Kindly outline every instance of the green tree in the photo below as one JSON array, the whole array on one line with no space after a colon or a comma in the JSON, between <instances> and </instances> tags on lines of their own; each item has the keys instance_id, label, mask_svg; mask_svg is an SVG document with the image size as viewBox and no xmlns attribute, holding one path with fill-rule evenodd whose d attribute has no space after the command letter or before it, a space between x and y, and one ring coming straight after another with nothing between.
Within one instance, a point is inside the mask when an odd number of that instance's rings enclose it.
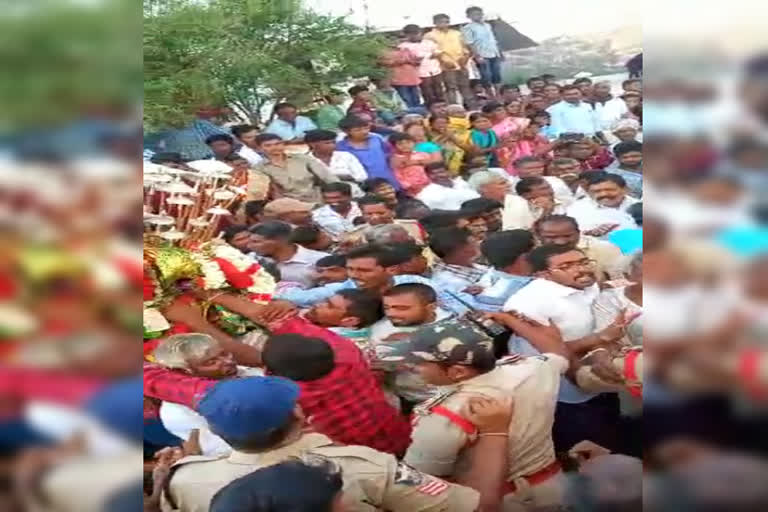
<instances>
[{"instance_id":1,"label":"green tree","mask_svg":"<svg viewBox=\"0 0 768 512\"><path fill-rule=\"evenodd\" d=\"M375 65L384 41L337 17L321 15L302 7L296 0L212 0L206 3L195 0L154 0L145 4L144 47L145 81L144 124L149 129L184 125L201 106L229 106L252 122L264 122L264 106L287 98L301 105L308 104L316 94L356 77L374 76L381 72Z\"/></svg>"}]
</instances>

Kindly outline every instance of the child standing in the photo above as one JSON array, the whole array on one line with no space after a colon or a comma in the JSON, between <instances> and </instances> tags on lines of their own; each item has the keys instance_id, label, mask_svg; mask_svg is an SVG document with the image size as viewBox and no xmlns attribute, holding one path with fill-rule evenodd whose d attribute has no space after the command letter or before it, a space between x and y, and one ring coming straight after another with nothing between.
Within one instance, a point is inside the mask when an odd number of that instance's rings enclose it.
<instances>
[{"instance_id":1,"label":"child standing","mask_svg":"<svg viewBox=\"0 0 768 512\"><path fill-rule=\"evenodd\" d=\"M389 137L389 141L394 149L394 151L390 159L390 165L397 180L407 195L415 196L425 187L431 182L425 173L424 166L434 158L431 155L426 153L414 152L415 142L411 136L404 133L396 132Z\"/></svg>"},{"instance_id":2,"label":"child standing","mask_svg":"<svg viewBox=\"0 0 768 512\"><path fill-rule=\"evenodd\" d=\"M475 113L470 116L470 121L472 126L471 137L471 141L475 147L477 152L485 157L488 167L499 167L498 159L496 152L499 146L499 141L495 133L492 129L492 124L489 118L483 114L479 113Z\"/></svg>"}]
</instances>

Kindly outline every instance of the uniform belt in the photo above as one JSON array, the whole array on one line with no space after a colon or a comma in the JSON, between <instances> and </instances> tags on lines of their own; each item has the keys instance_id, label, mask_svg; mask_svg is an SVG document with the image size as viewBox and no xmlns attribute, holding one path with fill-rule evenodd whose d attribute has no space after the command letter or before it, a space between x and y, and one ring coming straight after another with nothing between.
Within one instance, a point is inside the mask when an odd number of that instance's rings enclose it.
<instances>
[{"instance_id":1,"label":"uniform belt","mask_svg":"<svg viewBox=\"0 0 768 512\"><path fill-rule=\"evenodd\" d=\"M542 483L560 472L562 468L559 461L555 460L550 464L532 474L521 477L527 481L532 486ZM518 488L514 481L507 481L503 489L504 494L509 494L517 492Z\"/></svg>"}]
</instances>

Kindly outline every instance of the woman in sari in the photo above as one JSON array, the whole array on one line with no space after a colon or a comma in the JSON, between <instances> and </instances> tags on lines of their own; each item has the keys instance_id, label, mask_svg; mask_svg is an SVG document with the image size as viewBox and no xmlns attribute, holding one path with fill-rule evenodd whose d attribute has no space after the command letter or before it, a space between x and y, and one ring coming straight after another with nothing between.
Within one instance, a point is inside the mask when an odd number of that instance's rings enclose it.
<instances>
[{"instance_id":1,"label":"woman in sari","mask_svg":"<svg viewBox=\"0 0 768 512\"><path fill-rule=\"evenodd\" d=\"M444 161L448 170L453 176L457 176L460 172L464 159L466 153L472 151L472 145L469 131L464 132L463 135L450 130L449 123L449 118L445 116L433 116L430 120L430 124L432 137L432 141L440 146Z\"/></svg>"}]
</instances>

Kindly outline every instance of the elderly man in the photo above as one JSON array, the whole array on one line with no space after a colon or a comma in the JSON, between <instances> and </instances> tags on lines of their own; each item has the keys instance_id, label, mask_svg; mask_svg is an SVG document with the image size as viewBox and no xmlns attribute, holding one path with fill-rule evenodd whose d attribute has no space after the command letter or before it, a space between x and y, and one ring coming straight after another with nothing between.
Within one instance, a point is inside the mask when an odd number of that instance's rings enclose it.
<instances>
[{"instance_id":1,"label":"elderly man","mask_svg":"<svg viewBox=\"0 0 768 512\"><path fill-rule=\"evenodd\" d=\"M225 351L215 339L205 334L191 333L174 335L162 341L155 349L153 355L156 362L166 368L196 376L219 380L240 376L251 376L264 375L260 369L237 366L231 353ZM217 456L231 453L231 447L219 437L211 432L204 418L192 409L184 405L163 401L160 410L160 419L167 430L181 439L188 439L193 430L198 430L202 454L208 456Z\"/></svg>"}]
</instances>

